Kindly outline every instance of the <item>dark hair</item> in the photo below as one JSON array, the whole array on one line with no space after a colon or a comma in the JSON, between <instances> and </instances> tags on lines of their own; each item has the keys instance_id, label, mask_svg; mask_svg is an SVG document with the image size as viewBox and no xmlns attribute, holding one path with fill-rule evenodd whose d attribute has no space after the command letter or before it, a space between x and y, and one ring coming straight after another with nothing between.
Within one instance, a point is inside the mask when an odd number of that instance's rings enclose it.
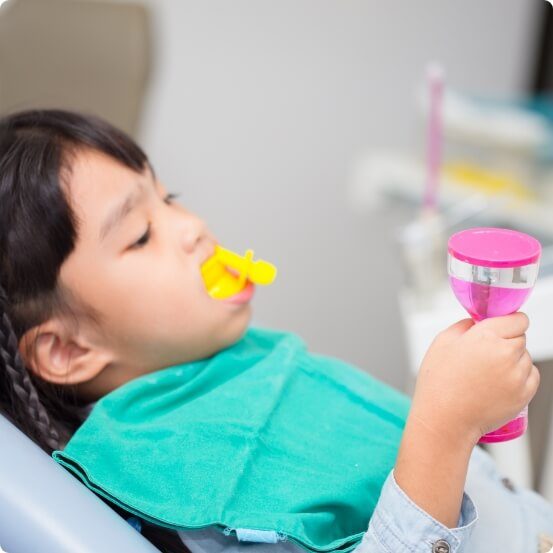
<instances>
[{"instance_id":1,"label":"dark hair","mask_svg":"<svg viewBox=\"0 0 553 553\"><path fill-rule=\"evenodd\" d=\"M73 387L48 383L26 367L19 350L19 343L24 333L56 315L65 315L77 323L82 316L99 324L100 315L58 281L60 267L75 247L79 222L64 191L75 154L85 149L92 149L103 153L139 173L151 166L144 152L129 136L96 116L51 109L19 112L0 118L0 412L49 454L55 449L61 449L86 418L85 404L78 396ZM144 524L143 534L155 544L170 552L189 551L174 532ZM123 511L113 509L123 516Z\"/></svg>"}]
</instances>

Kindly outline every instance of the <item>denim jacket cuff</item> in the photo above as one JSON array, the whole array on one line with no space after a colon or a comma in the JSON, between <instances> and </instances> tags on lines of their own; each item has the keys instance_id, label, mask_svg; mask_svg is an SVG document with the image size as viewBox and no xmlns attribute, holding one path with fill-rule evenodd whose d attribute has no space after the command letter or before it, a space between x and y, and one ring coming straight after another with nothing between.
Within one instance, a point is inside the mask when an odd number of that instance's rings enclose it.
<instances>
[{"instance_id":1,"label":"denim jacket cuff","mask_svg":"<svg viewBox=\"0 0 553 553\"><path fill-rule=\"evenodd\" d=\"M379 500L370 521L371 531L377 540L381 542L384 550L393 552L402 551L413 553L432 553L435 544L441 540L445 541L449 546L448 553L462 553L466 545L478 519L478 513L476 507L468 494L464 492L457 528L449 528L435 519L412 501L398 485L392 468L383 486Z\"/></svg>"}]
</instances>

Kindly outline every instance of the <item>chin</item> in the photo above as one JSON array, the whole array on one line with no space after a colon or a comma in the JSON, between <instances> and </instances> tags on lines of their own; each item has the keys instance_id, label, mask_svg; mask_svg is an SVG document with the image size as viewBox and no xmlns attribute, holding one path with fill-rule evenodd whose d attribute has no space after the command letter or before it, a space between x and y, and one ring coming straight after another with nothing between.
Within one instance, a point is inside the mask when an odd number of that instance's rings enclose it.
<instances>
[{"instance_id":1,"label":"chin","mask_svg":"<svg viewBox=\"0 0 553 553\"><path fill-rule=\"evenodd\" d=\"M248 304L232 321L231 320L225 328L224 344L223 347L227 347L234 344L242 338L247 331L252 315L252 309L250 304Z\"/></svg>"}]
</instances>

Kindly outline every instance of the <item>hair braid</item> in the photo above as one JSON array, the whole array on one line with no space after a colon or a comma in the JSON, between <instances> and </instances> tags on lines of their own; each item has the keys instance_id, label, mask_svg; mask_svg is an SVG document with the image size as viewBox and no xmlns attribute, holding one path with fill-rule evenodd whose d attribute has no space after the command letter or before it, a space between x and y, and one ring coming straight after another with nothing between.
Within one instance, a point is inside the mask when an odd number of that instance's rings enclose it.
<instances>
[{"instance_id":1,"label":"hair braid","mask_svg":"<svg viewBox=\"0 0 553 553\"><path fill-rule=\"evenodd\" d=\"M27 110L0 117L0 273L2 277L0 288L0 412L46 452L62 448L85 420L89 411L86 398L80 396L75 386L58 384L43 379L25 366L25 355L19 355L19 341L26 333L54 316L66 315L78 322L81 317L97 323L101 314L62 285L59 279L60 268L76 246L80 220L72 207L67 185L76 154L81 150L91 149L104 154L138 174L148 167L153 171L146 155L131 137L96 116L61 110ZM144 522L141 533L163 553L190 553L175 531ZM114 504L104 500L125 519L131 514L115 508ZM29 352L36 345L30 342Z\"/></svg>"},{"instance_id":2,"label":"hair braid","mask_svg":"<svg viewBox=\"0 0 553 553\"><path fill-rule=\"evenodd\" d=\"M11 393L12 413L19 415L13 422L23 427L24 431L44 448L45 446L53 450L60 448L60 435L51 420L45 408L39 398L38 394L19 352L17 338L6 310L7 302L7 295L0 284L0 355L3 367L8 377L5 382L12 387Z\"/></svg>"}]
</instances>

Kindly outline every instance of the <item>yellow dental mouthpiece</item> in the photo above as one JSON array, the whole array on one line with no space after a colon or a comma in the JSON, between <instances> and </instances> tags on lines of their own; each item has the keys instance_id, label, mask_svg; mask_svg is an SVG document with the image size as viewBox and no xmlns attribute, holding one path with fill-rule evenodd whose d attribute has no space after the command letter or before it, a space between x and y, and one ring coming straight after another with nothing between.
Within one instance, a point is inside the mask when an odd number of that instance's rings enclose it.
<instances>
[{"instance_id":1,"label":"yellow dental mouthpiece","mask_svg":"<svg viewBox=\"0 0 553 553\"><path fill-rule=\"evenodd\" d=\"M201 267L201 273L209 295L214 298L219 299L229 298L243 290L249 280L255 284L266 285L271 284L276 276L276 267L267 261L261 260L253 261L253 250L247 250L243 256L217 245L213 256L203 263Z\"/></svg>"}]
</instances>

